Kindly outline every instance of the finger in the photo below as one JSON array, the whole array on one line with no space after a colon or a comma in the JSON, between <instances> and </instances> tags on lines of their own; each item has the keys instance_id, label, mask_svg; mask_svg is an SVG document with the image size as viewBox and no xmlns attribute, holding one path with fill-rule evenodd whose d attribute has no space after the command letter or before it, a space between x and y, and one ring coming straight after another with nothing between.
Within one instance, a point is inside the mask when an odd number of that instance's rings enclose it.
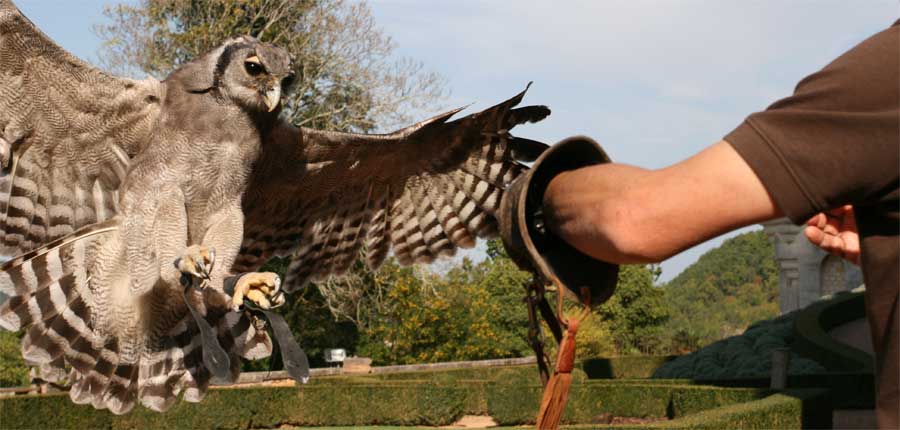
<instances>
[{"instance_id":1,"label":"finger","mask_svg":"<svg viewBox=\"0 0 900 430\"><path fill-rule=\"evenodd\" d=\"M812 226L820 228L824 227L824 226L827 221L827 216L823 213L818 213L809 219L806 223L807 226Z\"/></svg>"},{"instance_id":2,"label":"finger","mask_svg":"<svg viewBox=\"0 0 900 430\"><path fill-rule=\"evenodd\" d=\"M851 206L845 206L850 209L845 213L843 220L842 226L842 230L849 231L854 233L858 232L857 227L855 213Z\"/></svg>"},{"instance_id":3,"label":"finger","mask_svg":"<svg viewBox=\"0 0 900 430\"><path fill-rule=\"evenodd\" d=\"M841 256L847 251L846 245L840 236L834 236L826 234L826 235L822 242L821 247L825 250L831 253L835 253Z\"/></svg>"},{"instance_id":4,"label":"finger","mask_svg":"<svg viewBox=\"0 0 900 430\"><path fill-rule=\"evenodd\" d=\"M838 235L840 231L839 227L841 221L833 218L829 218L828 221L823 228L824 233L828 235Z\"/></svg>"},{"instance_id":5,"label":"finger","mask_svg":"<svg viewBox=\"0 0 900 430\"><path fill-rule=\"evenodd\" d=\"M861 254L858 234L854 232L844 232L840 235L844 246L844 255L847 260L858 265L860 262L860 254Z\"/></svg>"},{"instance_id":6,"label":"finger","mask_svg":"<svg viewBox=\"0 0 900 430\"><path fill-rule=\"evenodd\" d=\"M829 234L822 230L815 227L808 227L803 231L810 242L828 252L841 252L843 247L843 243L837 236Z\"/></svg>"},{"instance_id":7,"label":"finger","mask_svg":"<svg viewBox=\"0 0 900 430\"><path fill-rule=\"evenodd\" d=\"M844 205L839 207L837 207L828 210L824 212L835 217L840 217L853 212L853 205Z\"/></svg>"},{"instance_id":8,"label":"finger","mask_svg":"<svg viewBox=\"0 0 900 430\"><path fill-rule=\"evenodd\" d=\"M804 234L810 242L820 247L825 237L825 233L822 229L817 226L807 226L804 230Z\"/></svg>"}]
</instances>

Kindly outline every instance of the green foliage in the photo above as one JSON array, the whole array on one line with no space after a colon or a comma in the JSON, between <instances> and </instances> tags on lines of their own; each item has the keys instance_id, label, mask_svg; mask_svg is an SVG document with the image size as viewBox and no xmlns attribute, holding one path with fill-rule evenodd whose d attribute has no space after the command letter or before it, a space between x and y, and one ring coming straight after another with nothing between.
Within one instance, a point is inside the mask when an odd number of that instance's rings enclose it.
<instances>
[{"instance_id":1,"label":"green foliage","mask_svg":"<svg viewBox=\"0 0 900 430\"><path fill-rule=\"evenodd\" d=\"M105 410L96 410L89 405L73 405L66 394L43 396L22 396L0 399L0 414L3 418L3 428L91 428L114 429L153 428L182 429L205 428L276 428L284 424L311 426L332 425L345 426L371 424L416 425L447 425L460 418L466 406L468 389L464 387L423 384L366 384L333 384L311 385L295 388L242 388L210 390L202 403L179 402L164 414L137 406L130 414L116 416Z\"/></svg>"},{"instance_id":2,"label":"green foliage","mask_svg":"<svg viewBox=\"0 0 900 430\"><path fill-rule=\"evenodd\" d=\"M0 328L0 387L11 387L27 385L29 382L29 369L22 358L20 344L21 333L10 332Z\"/></svg>"},{"instance_id":3,"label":"green foliage","mask_svg":"<svg viewBox=\"0 0 900 430\"><path fill-rule=\"evenodd\" d=\"M823 390L792 390L774 394L758 400L739 403L700 412L670 423L664 423L658 427L681 429L721 429L725 428L744 429L788 429L811 428L831 428L832 411L827 391Z\"/></svg>"},{"instance_id":4,"label":"green foliage","mask_svg":"<svg viewBox=\"0 0 900 430\"><path fill-rule=\"evenodd\" d=\"M622 417L658 417L678 418L700 411L757 399L764 395L763 391L755 389L711 387L688 385L639 383L627 384L594 384L591 380L581 384L573 384L570 390L569 401L563 415L563 423L591 423L597 415L606 413ZM510 425L533 424L539 407L542 389L539 385L525 386L510 386L495 384L487 388L487 404L491 415L499 424Z\"/></svg>"},{"instance_id":5,"label":"green foliage","mask_svg":"<svg viewBox=\"0 0 900 430\"><path fill-rule=\"evenodd\" d=\"M670 310L663 290L654 286L654 282L659 273L657 267L638 265L625 265L620 268L619 279L615 292L611 299L599 308L599 314L608 326L620 354L638 353L653 354L661 350L667 339L664 327L670 316Z\"/></svg>"},{"instance_id":6,"label":"green foliage","mask_svg":"<svg viewBox=\"0 0 900 430\"><path fill-rule=\"evenodd\" d=\"M0 398L0 412L4 428L88 428L111 429L154 428L279 428L287 426L448 425L466 413L493 416L499 423L517 425L534 422L541 394L540 384L506 384L482 380L451 379L441 383L402 380L379 382L356 380L352 378L322 378L325 383L293 387L213 388L201 404L180 402L163 415L138 406L128 415L116 416L104 410L96 410L88 405L72 405L65 393L37 396L19 396ZM614 428L817 428L830 426L831 405L824 390L792 390L770 396L767 390L689 385L676 381L586 381L575 379L564 418L564 422L590 424L599 414L608 413L616 416L673 418L633 427L619 426ZM498 376L505 369L493 369Z\"/></svg>"},{"instance_id":7,"label":"green foliage","mask_svg":"<svg viewBox=\"0 0 900 430\"><path fill-rule=\"evenodd\" d=\"M755 321L767 319L778 315L778 272L774 258L774 249L761 230L737 236L726 241L719 247L706 253L695 263L665 285L665 300L669 305L672 313L671 318L665 328L671 339L671 348L678 353L695 350L714 341L740 333Z\"/></svg>"},{"instance_id":8,"label":"green foliage","mask_svg":"<svg viewBox=\"0 0 900 430\"><path fill-rule=\"evenodd\" d=\"M591 379L600 379L613 378L617 379L626 378L649 378L661 367L674 358L673 356L625 356L621 357L597 358L588 358L582 361L581 367Z\"/></svg>"},{"instance_id":9,"label":"green foliage","mask_svg":"<svg viewBox=\"0 0 900 430\"><path fill-rule=\"evenodd\" d=\"M528 319L521 301L524 294L523 285L530 275L517 269L508 258L494 258L475 264L467 260L442 277L437 275L399 266L395 261L389 260L379 271L379 282L386 282L382 313L365 328L358 352L372 358L375 364L399 364L514 357L522 356L530 351L525 340Z\"/></svg>"}]
</instances>

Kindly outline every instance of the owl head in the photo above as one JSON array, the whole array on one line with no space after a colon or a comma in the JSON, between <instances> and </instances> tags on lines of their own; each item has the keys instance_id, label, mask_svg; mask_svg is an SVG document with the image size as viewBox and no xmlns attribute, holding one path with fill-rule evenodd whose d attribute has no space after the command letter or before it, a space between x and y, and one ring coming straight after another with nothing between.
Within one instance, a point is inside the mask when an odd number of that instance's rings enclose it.
<instances>
[{"instance_id":1,"label":"owl head","mask_svg":"<svg viewBox=\"0 0 900 430\"><path fill-rule=\"evenodd\" d=\"M290 87L294 77L292 59L288 52L276 46L261 42L248 35L230 39L212 51L186 64L171 74L165 81L179 83L189 92L200 93L216 90L227 99L248 110L262 112L272 112L279 109L282 93Z\"/></svg>"}]
</instances>

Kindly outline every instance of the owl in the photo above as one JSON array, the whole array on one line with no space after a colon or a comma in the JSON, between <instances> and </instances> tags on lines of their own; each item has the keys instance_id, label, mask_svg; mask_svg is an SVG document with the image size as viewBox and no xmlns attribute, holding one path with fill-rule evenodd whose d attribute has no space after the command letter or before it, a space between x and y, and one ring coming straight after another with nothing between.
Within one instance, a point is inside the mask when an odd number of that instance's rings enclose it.
<instances>
[{"instance_id":1,"label":"owl","mask_svg":"<svg viewBox=\"0 0 900 430\"><path fill-rule=\"evenodd\" d=\"M172 72L165 80L133 80L108 75L71 56L38 30L9 0L0 0L0 253L9 259L0 269L0 326L8 330L25 330L21 353L49 379L68 377L71 401L123 414L139 403L157 411L167 411L181 394L186 401L201 401L212 378L201 333L207 329L230 359L227 380L236 380L242 359L266 358L273 348L264 323L244 303L266 310L283 302L282 291L293 292L310 282L344 274L358 257L376 269L391 252L401 264L429 263L498 233L495 214L505 189L547 146L509 134L517 124L540 121L550 113L545 106L517 107L525 92L482 112L452 120L459 108L389 134L365 135L297 128L279 116L282 94L290 89L294 66L288 52L250 37L236 37ZM284 280L274 274L257 271L272 256L291 257Z\"/></svg>"}]
</instances>

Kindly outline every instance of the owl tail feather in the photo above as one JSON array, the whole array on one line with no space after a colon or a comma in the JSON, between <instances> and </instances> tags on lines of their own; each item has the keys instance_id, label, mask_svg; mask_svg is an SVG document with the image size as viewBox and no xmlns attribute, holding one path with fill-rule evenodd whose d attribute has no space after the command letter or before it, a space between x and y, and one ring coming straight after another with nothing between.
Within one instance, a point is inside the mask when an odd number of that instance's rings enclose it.
<instances>
[{"instance_id":1,"label":"owl tail feather","mask_svg":"<svg viewBox=\"0 0 900 430\"><path fill-rule=\"evenodd\" d=\"M0 291L6 296L0 304L0 327L13 331L28 328L21 344L24 359L38 366L42 378L57 381L67 365L71 368L69 378L71 383L70 396L73 401L80 404L90 403L97 408L107 407L115 413L126 413L134 404L134 399L116 393L127 393L136 376L133 365L120 358L118 339L101 337L92 327L90 302L92 297L88 284L87 263L86 259L95 241L118 229L118 221L114 219L86 227L72 234L10 260L0 267Z\"/></svg>"},{"instance_id":2,"label":"owl tail feather","mask_svg":"<svg viewBox=\"0 0 900 430\"><path fill-rule=\"evenodd\" d=\"M68 373L69 395L75 404L90 404L99 409L106 408L117 415L127 413L138 403L157 411L168 411L183 391L185 401L200 402L210 385L211 374L203 364L199 328L186 311L172 326L152 341L119 338L99 332L92 319L92 303L102 299L89 288L91 274L87 269L99 239L115 239L120 224L117 218L105 222L86 227L70 235L8 261L0 267L0 328L12 331L28 330L22 340L22 356L38 368L42 379L56 381ZM271 355L272 343L261 322L248 313L227 312L213 307L206 307L205 318L215 330L219 341L231 358L230 381L235 381L240 371L241 358L258 359Z\"/></svg>"}]
</instances>

